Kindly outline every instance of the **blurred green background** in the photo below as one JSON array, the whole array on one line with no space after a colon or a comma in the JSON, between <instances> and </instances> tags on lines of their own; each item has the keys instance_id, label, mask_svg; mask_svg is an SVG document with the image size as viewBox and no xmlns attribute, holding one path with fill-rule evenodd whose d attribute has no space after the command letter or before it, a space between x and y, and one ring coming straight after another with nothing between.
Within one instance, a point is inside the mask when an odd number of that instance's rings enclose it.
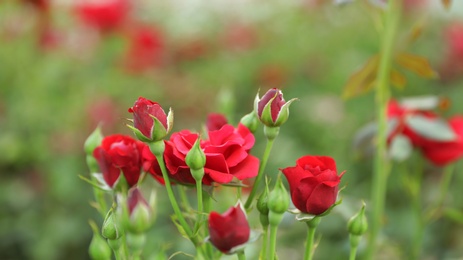
<instances>
[{"instance_id":1,"label":"blurred green background","mask_svg":"<svg viewBox=\"0 0 463 260\"><path fill-rule=\"evenodd\" d=\"M187 128L200 130L208 113L219 112L226 114L233 123L252 110L254 97L259 89L262 94L270 87L281 87L287 100L295 97L300 100L292 105L290 119L281 129L268 169L276 175L278 168L294 165L297 158L305 154L328 155L336 159L339 170L348 170L342 179L344 203L322 221L319 231L322 237L314 259L347 259L349 249L346 221L360 208L362 199L369 203L372 166L372 157L360 157L353 149L352 140L357 130L374 119L374 92L346 100L342 98L343 88L349 77L371 56L378 52L377 7L361 1L336 5L330 1L193 1L127 1L129 8L120 15L120 20L109 26L98 26L88 20L78 4L68 1L5 0L0 5L0 259L88 259L87 249L92 233L87 221L91 218L101 224L101 218L89 204L92 199L92 188L77 176L88 176L83 149L84 140L100 122L105 135L117 133L132 134L126 126L127 110L140 95L175 110L175 131ZM441 77L431 81L406 72L408 83L404 90L393 89L393 97L398 98L419 95L436 95L448 97L452 105L443 115L461 114L463 110L463 71L452 71L457 65L448 64L450 43L446 34L447 27L457 22L463 23L463 4L457 0L449 11L445 11L438 0L408 1L400 27L400 37L405 38L417 22L424 22L422 36L406 50L426 57ZM405 259L411 236L409 229L413 222L398 167L394 167L390 179L381 259ZM463 257L463 218L441 218L426 230L423 259L459 259ZM169 243L168 254L179 248L190 250L168 219L171 213L159 186L158 195L160 200L157 220L150 233L148 252ZM302 258L305 230L288 215L281 229L277 254L294 259ZM442 169L426 164L423 194L432 198ZM463 184L463 174L456 174L449 196L452 207L463 211L463 200L458 186ZM254 154L260 157L265 141L259 129ZM140 36L139 29L148 31ZM459 162L457 172L463 168Z\"/></svg>"}]
</instances>

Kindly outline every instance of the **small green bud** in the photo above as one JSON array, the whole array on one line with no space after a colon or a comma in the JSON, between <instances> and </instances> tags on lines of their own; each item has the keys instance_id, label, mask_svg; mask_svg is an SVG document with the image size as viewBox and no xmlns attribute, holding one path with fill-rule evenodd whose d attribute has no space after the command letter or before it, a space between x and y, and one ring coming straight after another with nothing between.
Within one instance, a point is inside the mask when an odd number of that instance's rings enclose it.
<instances>
[{"instance_id":1,"label":"small green bud","mask_svg":"<svg viewBox=\"0 0 463 260\"><path fill-rule=\"evenodd\" d=\"M199 170L203 169L206 163L206 157L203 150L201 149L200 144L200 138L198 137L194 144L186 156L185 159L186 164L193 170ZM192 175L197 181L202 179L203 176L196 176Z\"/></svg>"},{"instance_id":2,"label":"small green bud","mask_svg":"<svg viewBox=\"0 0 463 260\"><path fill-rule=\"evenodd\" d=\"M259 124L259 120L256 115L255 112L256 111L254 111L250 113L241 118L240 123L247 127L253 134L256 131Z\"/></svg>"},{"instance_id":3,"label":"small green bud","mask_svg":"<svg viewBox=\"0 0 463 260\"><path fill-rule=\"evenodd\" d=\"M365 215L365 203L363 203L362 207L358 213L356 214L349 220L347 228L350 234L358 236L362 235L367 231L368 227L367 219Z\"/></svg>"},{"instance_id":4,"label":"small green bud","mask_svg":"<svg viewBox=\"0 0 463 260\"><path fill-rule=\"evenodd\" d=\"M289 206L290 200L289 195L285 188L281 179L280 175L279 175L274 188L273 190L270 194L268 200L268 207L270 211L276 213L281 214L285 213Z\"/></svg>"},{"instance_id":5,"label":"small green bud","mask_svg":"<svg viewBox=\"0 0 463 260\"><path fill-rule=\"evenodd\" d=\"M262 194L258 198L256 206L260 214L267 215L269 214L269 209L268 205L269 193L267 184L266 182L266 186Z\"/></svg>"},{"instance_id":6,"label":"small green bud","mask_svg":"<svg viewBox=\"0 0 463 260\"><path fill-rule=\"evenodd\" d=\"M89 248L89 255L91 259L98 260L104 260L111 259L112 252L111 249L108 244L105 240L99 233L98 228L95 223L91 220L90 224L92 228L93 232L93 237L90 243Z\"/></svg>"},{"instance_id":7,"label":"small green bud","mask_svg":"<svg viewBox=\"0 0 463 260\"><path fill-rule=\"evenodd\" d=\"M88 137L84 143L84 149L87 155L93 156L93 151L94 151L96 147L100 146L101 143L103 139L103 135L102 135L100 127L98 126Z\"/></svg>"},{"instance_id":8,"label":"small green bud","mask_svg":"<svg viewBox=\"0 0 463 260\"><path fill-rule=\"evenodd\" d=\"M117 220L116 215L113 210L112 207L108 212L103 223L102 228L102 236L110 240L114 240L120 238L122 234L120 226Z\"/></svg>"},{"instance_id":9,"label":"small green bud","mask_svg":"<svg viewBox=\"0 0 463 260\"><path fill-rule=\"evenodd\" d=\"M142 252L144 247L146 243L146 235L142 233L136 234L132 233L128 233L126 236L127 244L128 246L133 252L140 253Z\"/></svg>"}]
</instances>

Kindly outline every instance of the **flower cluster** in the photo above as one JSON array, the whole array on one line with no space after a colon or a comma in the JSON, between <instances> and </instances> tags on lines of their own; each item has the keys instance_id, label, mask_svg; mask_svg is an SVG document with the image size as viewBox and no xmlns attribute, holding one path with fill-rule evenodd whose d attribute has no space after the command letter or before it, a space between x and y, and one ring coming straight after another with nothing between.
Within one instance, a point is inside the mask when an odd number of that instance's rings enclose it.
<instances>
[{"instance_id":1,"label":"flower cluster","mask_svg":"<svg viewBox=\"0 0 463 260\"><path fill-rule=\"evenodd\" d=\"M174 220L182 234L191 240L197 249L197 254L213 260L219 256L203 248L203 243L197 241L208 241L217 248L219 253L232 254L244 254L243 248L259 236L254 236L246 215L252 208L254 196L263 182L264 169L274 140L278 135L280 126L288 119L290 105L295 99L285 102L281 90L274 88L267 91L261 98L255 97L254 111L243 117L237 126L228 123L226 117L220 114L212 114L208 116L204 133L197 133L187 129L171 133L173 124L173 111L166 112L159 103L140 97L128 111L133 115L132 124L128 126L134 133L138 140L119 134L101 137L96 132L87 140L85 148L90 169L101 173L92 173L98 183L88 180L95 186L113 193L115 200L109 211L101 200L103 196L97 196L100 211L106 215L101 232L115 253L122 254L119 250L121 244L126 243L135 256L140 253L144 243L144 232L149 229L155 216L153 206L144 197L140 188L147 173L164 186L175 214ZM279 176L273 190L269 194L267 181L257 207L261 215L261 223L265 230L270 228L271 241L268 258L273 259L275 254L276 230L290 204L290 197L296 207L303 213L318 217L328 214L331 208L337 205L338 187L343 173L337 174L335 162L331 157L306 155L297 160L295 167L288 167L281 170L288 180L291 197L288 193ZM232 186L240 190L255 177L245 205L241 204L239 195L237 204L231 207L222 214L204 206L216 186L223 185ZM197 217L185 218L179 207L172 188L172 184L196 188L198 206ZM264 132L268 145L262 161L250 153L256 142L253 133L256 129L259 121L264 125ZM97 250L103 244L91 245L91 255L97 256L108 251ZM193 229L190 223L192 218L195 222ZM207 231L198 231L202 227L207 227ZM207 213L208 219L202 218ZM266 251L261 257L266 258ZM268 239L264 238L266 244Z\"/></svg>"}]
</instances>

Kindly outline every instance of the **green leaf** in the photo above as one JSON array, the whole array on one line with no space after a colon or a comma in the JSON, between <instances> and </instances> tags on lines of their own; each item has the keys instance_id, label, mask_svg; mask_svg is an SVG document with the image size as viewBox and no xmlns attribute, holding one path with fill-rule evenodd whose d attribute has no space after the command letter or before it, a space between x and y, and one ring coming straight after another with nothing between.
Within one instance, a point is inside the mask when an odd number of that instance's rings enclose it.
<instances>
[{"instance_id":1,"label":"green leaf","mask_svg":"<svg viewBox=\"0 0 463 260\"><path fill-rule=\"evenodd\" d=\"M453 141L457 138L454 132L447 122L441 119L437 118L428 118L424 116L420 115L413 115L406 118L406 124L414 130L418 134L426 138L437 141Z\"/></svg>"}]
</instances>

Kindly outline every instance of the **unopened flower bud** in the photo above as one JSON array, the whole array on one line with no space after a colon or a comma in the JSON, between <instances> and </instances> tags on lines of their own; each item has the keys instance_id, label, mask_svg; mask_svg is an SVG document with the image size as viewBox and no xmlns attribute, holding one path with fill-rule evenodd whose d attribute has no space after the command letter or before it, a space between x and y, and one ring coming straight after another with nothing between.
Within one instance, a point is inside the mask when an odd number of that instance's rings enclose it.
<instances>
[{"instance_id":1,"label":"unopened flower bud","mask_svg":"<svg viewBox=\"0 0 463 260\"><path fill-rule=\"evenodd\" d=\"M297 99L292 99L287 102L284 99L281 90L276 88L272 88L265 93L260 99L258 93L256 97L254 103L254 109L258 118L264 125L272 127L276 127L280 126L288 120L289 114L289 107L292 102Z\"/></svg>"},{"instance_id":2,"label":"unopened flower bud","mask_svg":"<svg viewBox=\"0 0 463 260\"><path fill-rule=\"evenodd\" d=\"M277 181L274 188L270 194L268 199L269 217L269 221L270 225L276 226L280 223L282 219L284 214L289 206L289 196L282 182L280 177L278 177Z\"/></svg>"},{"instance_id":3,"label":"unopened flower bud","mask_svg":"<svg viewBox=\"0 0 463 260\"><path fill-rule=\"evenodd\" d=\"M368 227L367 219L365 215L365 205L363 202L363 205L359 212L356 214L349 220L347 228L350 234L360 236L364 234L367 231Z\"/></svg>"},{"instance_id":4,"label":"unopened flower bud","mask_svg":"<svg viewBox=\"0 0 463 260\"><path fill-rule=\"evenodd\" d=\"M282 214L288 209L289 205L289 201L290 199L285 187L280 177L278 177L274 188L270 194L268 200L268 207L271 212Z\"/></svg>"},{"instance_id":5,"label":"unopened flower bud","mask_svg":"<svg viewBox=\"0 0 463 260\"><path fill-rule=\"evenodd\" d=\"M98 260L104 260L111 259L111 255L112 255L111 249L108 244L105 240L99 233L98 228L95 223L91 220L90 224L92 228L93 232L93 237L90 243L89 248L89 255L91 259Z\"/></svg>"},{"instance_id":6,"label":"unopened flower bud","mask_svg":"<svg viewBox=\"0 0 463 260\"><path fill-rule=\"evenodd\" d=\"M263 227L267 227L269 224L269 216L268 199L268 195L269 195L267 183L263 193L260 195L257 201L256 206L260 214L260 222Z\"/></svg>"},{"instance_id":7,"label":"unopened flower bud","mask_svg":"<svg viewBox=\"0 0 463 260\"><path fill-rule=\"evenodd\" d=\"M206 157L203 150L201 149L200 144L200 138L198 137L194 144L186 156L185 159L186 164L190 167L191 170L198 170L203 169L206 163ZM192 175L197 181L197 177L201 180L203 176L196 176Z\"/></svg>"},{"instance_id":8,"label":"unopened flower bud","mask_svg":"<svg viewBox=\"0 0 463 260\"><path fill-rule=\"evenodd\" d=\"M133 114L133 126L127 125L128 127L132 129L134 133L140 141L147 142L154 142L163 140L172 129L173 125L173 113L170 109L167 115L161 106L157 103L142 97L139 97L132 107L128 111Z\"/></svg>"},{"instance_id":9,"label":"unopened flower bud","mask_svg":"<svg viewBox=\"0 0 463 260\"><path fill-rule=\"evenodd\" d=\"M240 123L247 127L253 134L256 131L259 124L259 121L257 117L255 112L254 111L246 115L241 118Z\"/></svg>"},{"instance_id":10,"label":"unopened flower bud","mask_svg":"<svg viewBox=\"0 0 463 260\"><path fill-rule=\"evenodd\" d=\"M120 238L122 234L120 224L117 220L115 212L111 209L110 209L107 214L103 223L102 228L102 236L110 240L114 240Z\"/></svg>"},{"instance_id":11,"label":"unopened flower bud","mask_svg":"<svg viewBox=\"0 0 463 260\"><path fill-rule=\"evenodd\" d=\"M148 203L142 195L138 188L132 188L129 192L127 201L129 214L128 221L127 225L130 232L135 233L141 233L147 230L152 224L154 216L150 207Z\"/></svg>"}]
</instances>

